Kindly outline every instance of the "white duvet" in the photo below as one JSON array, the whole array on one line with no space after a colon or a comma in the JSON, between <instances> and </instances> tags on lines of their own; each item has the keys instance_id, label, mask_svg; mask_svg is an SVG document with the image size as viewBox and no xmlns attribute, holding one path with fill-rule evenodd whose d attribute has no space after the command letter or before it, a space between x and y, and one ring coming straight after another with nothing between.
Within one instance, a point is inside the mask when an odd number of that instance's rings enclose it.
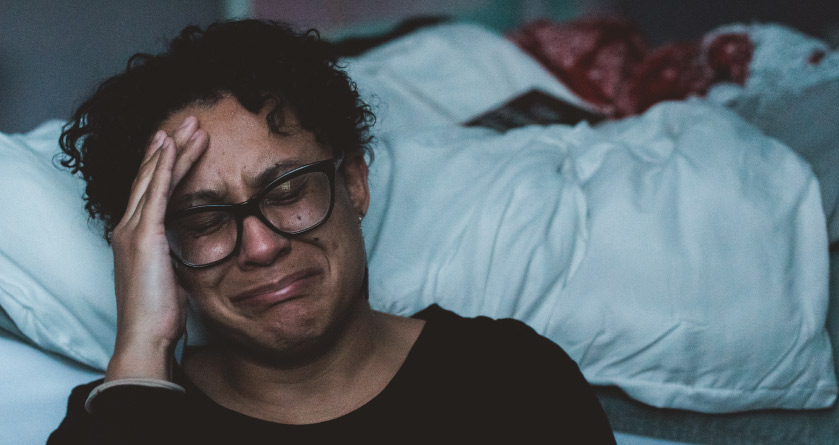
<instances>
[{"instance_id":1,"label":"white duvet","mask_svg":"<svg viewBox=\"0 0 839 445\"><path fill-rule=\"evenodd\" d=\"M372 205L364 226L368 246L372 303L379 309L408 315L434 302L462 314L520 318L565 348L592 383L619 386L635 398L652 405L716 412L766 408L816 408L829 406L835 399L837 388L826 325L828 263L826 232L818 185L808 165L785 146L766 137L732 112L697 102L660 104L641 117L593 128L586 126L529 127L499 135L487 130L444 127L411 135L382 135L371 171Z\"/></svg>"},{"instance_id":2,"label":"white duvet","mask_svg":"<svg viewBox=\"0 0 839 445\"><path fill-rule=\"evenodd\" d=\"M456 24L429 29L393 42L349 62L349 72L379 114L379 142L371 172L372 210L364 225L370 259L372 303L382 309L406 315L433 302L468 315L520 318L567 349L591 383L619 386L635 398L651 405L709 412L725 412L765 408L816 408L829 406L836 399L837 385L825 322L828 293L827 232L817 181L808 165L787 148L728 110L696 101L658 105L640 117L598 126L524 128L500 136L488 131L464 129L457 125L530 89L539 89L572 103L583 103L511 42L475 26Z\"/></svg>"}]
</instances>

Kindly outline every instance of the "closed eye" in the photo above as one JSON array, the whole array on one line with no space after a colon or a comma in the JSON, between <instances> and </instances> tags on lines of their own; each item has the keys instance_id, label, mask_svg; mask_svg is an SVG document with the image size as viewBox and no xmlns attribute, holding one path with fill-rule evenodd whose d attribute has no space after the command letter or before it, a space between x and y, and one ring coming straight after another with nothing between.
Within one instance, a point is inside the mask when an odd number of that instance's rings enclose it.
<instances>
[{"instance_id":1,"label":"closed eye","mask_svg":"<svg viewBox=\"0 0 839 445\"><path fill-rule=\"evenodd\" d=\"M264 196L261 203L263 207L268 206L285 206L293 204L302 199L307 193L309 180L307 175L302 175L279 184Z\"/></svg>"},{"instance_id":2,"label":"closed eye","mask_svg":"<svg viewBox=\"0 0 839 445\"><path fill-rule=\"evenodd\" d=\"M225 212L203 212L183 219L177 223L182 230L184 234L193 238L197 238L209 236L222 230L233 219L231 215Z\"/></svg>"}]
</instances>

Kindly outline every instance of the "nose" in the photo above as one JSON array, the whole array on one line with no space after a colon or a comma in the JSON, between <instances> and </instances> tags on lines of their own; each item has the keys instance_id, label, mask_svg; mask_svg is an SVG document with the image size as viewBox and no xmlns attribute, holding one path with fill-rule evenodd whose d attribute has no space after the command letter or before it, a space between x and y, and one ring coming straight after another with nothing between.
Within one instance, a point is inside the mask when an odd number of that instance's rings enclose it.
<instances>
[{"instance_id":1,"label":"nose","mask_svg":"<svg viewBox=\"0 0 839 445\"><path fill-rule=\"evenodd\" d=\"M238 261L241 267L245 268L249 267L270 265L279 258L287 253L290 249L290 240L286 237L275 232L267 226L256 216L247 216L242 221L242 235L241 243L238 255Z\"/></svg>"}]
</instances>

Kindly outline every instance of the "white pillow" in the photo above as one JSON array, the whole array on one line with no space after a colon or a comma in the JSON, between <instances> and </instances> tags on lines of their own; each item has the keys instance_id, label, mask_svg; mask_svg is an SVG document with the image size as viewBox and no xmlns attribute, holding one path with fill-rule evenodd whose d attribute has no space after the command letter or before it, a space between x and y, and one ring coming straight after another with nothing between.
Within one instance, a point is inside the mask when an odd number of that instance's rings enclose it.
<instances>
[{"instance_id":1,"label":"white pillow","mask_svg":"<svg viewBox=\"0 0 839 445\"><path fill-rule=\"evenodd\" d=\"M501 135L474 129L442 128L412 136L392 135L382 138L371 172L371 209L364 223L370 266L371 301L377 308L406 315L434 302L462 314L520 318L565 348L593 384L619 386L633 397L651 405L708 412L725 412L769 408L823 408L836 399L837 385L826 327L828 268L826 235L817 182L808 166L783 145L768 138L728 110L695 102L661 104L640 117L597 127L527 127Z\"/></svg>"},{"instance_id":2,"label":"white pillow","mask_svg":"<svg viewBox=\"0 0 839 445\"><path fill-rule=\"evenodd\" d=\"M553 316L549 309L569 280L585 254L588 235L585 197L573 174L573 164L561 142L565 128L544 129L536 127L514 131L503 137L490 130L453 127L434 130L414 136L388 136L375 148L376 158L370 170L371 204L363 224L369 264L371 301L376 308L407 316L435 303L466 316L487 315L519 318L537 329L546 327Z\"/></svg>"},{"instance_id":3,"label":"white pillow","mask_svg":"<svg viewBox=\"0 0 839 445\"><path fill-rule=\"evenodd\" d=\"M450 23L424 29L376 48L359 57L346 60L348 74L357 84L361 94L377 114L375 130L379 133L410 131L443 125L458 125L494 108L523 93L536 89L584 108L592 107L575 95L540 64L510 41L495 33L476 25L460 23Z\"/></svg>"},{"instance_id":4,"label":"white pillow","mask_svg":"<svg viewBox=\"0 0 839 445\"><path fill-rule=\"evenodd\" d=\"M0 223L0 304L20 331L40 347L63 355L100 370L105 368L112 352L115 333L115 308L112 253L101 235L102 229L89 222L82 198L85 183L58 165L55 156L59 153L58 140L62 122L51 121L24 135L0 135L0 206L3 216Z\"/></svg>"},{"instance_id":5,"label":"white pillow","mask_svg":"<svg viewBox=\"0 0 839 445\"><path fill-rule=\"evenodd\" d=\"M618 385L632 397L655 406L681 408L707 412L726 412L770 408L829 408L837 398L837 382L826 322L829 276L827 239L818 183L809 166L786 146L766 136L728 110L692 103L663 104L640 117L601 126L594 138L578 138L580 174L589 204L591 236L588 254L563 295L562 303L567 309L545 330L551 337L560 339L593 383Z\"/></svg>"},{"instance_id":6,"label":"white pillow","mask_svg":"<svg viewBox=\"0 0 839 445\"><path fill-rule=\"evenodd\" d=\"M839 149L839 51L833 50L824 42L783 26L774 24L728 25L715 32L740 32L748 35L755 46L746 85L720 84L710 90L707 100L727 105L766 134L787 144L811 164L819 180L823 204L827 218L829 238L832 243L839 240ZM821 59L811 58L823 54Z\"/></svg>"}]
</instances>

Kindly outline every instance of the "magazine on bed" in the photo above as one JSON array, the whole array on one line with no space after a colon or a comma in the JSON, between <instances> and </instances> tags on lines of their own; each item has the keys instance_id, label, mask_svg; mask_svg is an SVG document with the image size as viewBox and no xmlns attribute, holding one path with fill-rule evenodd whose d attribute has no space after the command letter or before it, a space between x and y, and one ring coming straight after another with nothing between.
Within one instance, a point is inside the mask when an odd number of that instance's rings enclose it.
<instances>
[{"instance_id":1,"label":"magazine on bed","mask_svg":"<svg viewBox=\"0 0 839 445\"><path fill-rule=\"evenodd\" d=\"M585 109L539 90L533 89L518 96L498 107L480 115L464 123L465 126L481 126L491 128L502 133L511 129L529 125L538 125L561 124L573 125L581 121L586 121L593 125L602 120L605 116Z\"/></svg>"}]
</instances>

